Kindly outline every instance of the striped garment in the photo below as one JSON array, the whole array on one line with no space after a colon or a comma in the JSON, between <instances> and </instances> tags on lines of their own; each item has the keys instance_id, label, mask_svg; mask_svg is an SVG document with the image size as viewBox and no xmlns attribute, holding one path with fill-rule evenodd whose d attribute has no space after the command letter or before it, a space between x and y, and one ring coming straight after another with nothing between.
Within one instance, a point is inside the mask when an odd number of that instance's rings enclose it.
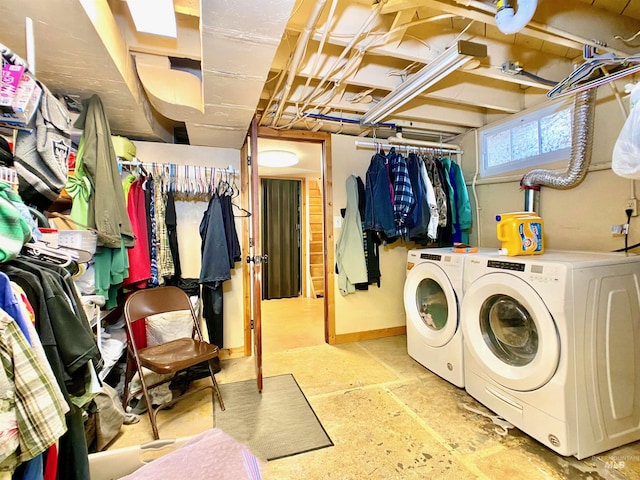
<instances>
[{"instance_id":1,"label":"striped garment","mask_svg":"<svg viewBox=\"0 0 640 480\"><path fill-rule=\"evenodd\" d=\"M148 287L154 287L159 286L158 267L157 238L157 229L155 213L155 183L153 179L149 177L147 180L145 188L149 190L150 194L149 211L148 213L151 221L150 242L151 272L151 277L148 282Z\"/></svg>"},{"instance_id":2,"label":"striped garment","mask_svg":"<svg viewBox=\"0 0 640 480\"><path fill-rule=\"evenodd\" d=\"M408 216L415 203L415 196L413 192L405 159L401 154L397 154L392 150L389 155L389 161L391 168L393 177L394 197L394 217L396 225L396 235L400 237L406 237L408 233L406 222Z\"/></svg>"},{"instance_id":3,"label":"striped garment","mask_svg":"<svg viewBox=\"0 0 640 480\"><path fill-rule=\"evenodd\" d=\"M24 245L31 237L31 227L22 215L18 208L18 204L23 204L21 198L7 182L0 182L0 263L10 260L18 255Z\"/></svg>"},{"instance_id":4,"label":"striped garment","mask_svg":"<svg viewBox=\"0 0 640 480\"><path fill-rule=\"evenodd\" d=\"M154 185L154 212L156 228L156 244L158 279L159 284L163 285L166 277L173 277L175 270L169 242L168 232L166 224L166 195L162 190L162 179L156 179Z\"/></svg>"}]
</instances>

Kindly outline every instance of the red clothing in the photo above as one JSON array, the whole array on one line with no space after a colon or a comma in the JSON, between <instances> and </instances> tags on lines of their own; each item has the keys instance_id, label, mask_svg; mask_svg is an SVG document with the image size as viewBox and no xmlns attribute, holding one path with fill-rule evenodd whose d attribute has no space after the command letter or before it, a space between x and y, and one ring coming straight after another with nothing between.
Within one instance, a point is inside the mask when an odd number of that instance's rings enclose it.
<instances>
[{"instance_id":1,"label":"red clothing","mask_svg":"<svg viewBox=\"0 0 640 480\"><path fill-rule=\"evenodd\" d=\"M55 443L48 449L46 457L46 462L44 467L43 480L56 480L58 472L58 456L57 447Z\"/></svg>"},{"instance_id":2,"label":"red clothing","mask_svg":"<svg viewBox=\"0 0 640 480\"><path fill-rule=\"evenodd\" d=\"M136 289L145 288L147 284L147 280L151 279L151 263L149 250L147 224L146 220L147 216L144 193L139 178L131 184L129 192L127 206L127 210L133 232L136 238L135 246L128 249L129 269L129 276L123 281L123 287L130 289Z\"/></svg>"}]
</instances>

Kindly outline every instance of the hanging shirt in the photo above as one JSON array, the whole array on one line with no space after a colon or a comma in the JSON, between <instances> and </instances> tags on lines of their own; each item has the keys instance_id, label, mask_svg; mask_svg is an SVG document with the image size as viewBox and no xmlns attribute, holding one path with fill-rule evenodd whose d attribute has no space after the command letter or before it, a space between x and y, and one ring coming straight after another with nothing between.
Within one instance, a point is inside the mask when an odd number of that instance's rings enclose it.
<instances>
[{"instance_id":1,"label":"hanging shirt","mask_svg":"<svg viewBox=\"0 0 640 480\"><path fill-rule=\"evenodd\" d=\"M456 223L454 224L455 232L453 240L455 242L469 243L469 238L468 231L472 226L472 218L471 207L469 199L468 192L461 168L454 160L450 164L450 177L454 186L455 195Z\"/></svg>"},{"instance_id":2,"label":"hanging shirt","mask_svg":"<svg viewBox=\"0 0 640 480\"><path fill-rule=\"evenodd\" d=\"M59 401L62 395L55 384L43 369L30 346L12 318L4 311L0 309L0 357L4 372L11 372L2 383L6 388L15 388L15 395L5 391L1 393L4 399L12 398L16 401L15 412L19 428L18 432L20 447L20 461L26 461L44 452L66 432L65 414L69 409L68 405Z\"/></svg>"},{"instance_id":3,"label":"hanging shirt","mask_svg":"<svg viewBox=\"0 0 640 480\"><path fill-rule=\"evenodd\" d=\"M156 179L154 186L154 212L156 231L157 265L158 271L158 283L163 286L166 277L172 277L175 272L169 242L165 217L166 206L162 189L162 183L161 179Z\"/></svg>"},{"instance_id":4,"label":"hanging shirt","mask_svg":"<svg viewBox=\"0 0 640 480\"><path fill-rule=\"evenodd\" d=\"M406 221L410 211L413 207L415 203L415 197L413 192L405 159L401 154L396 153L394 148L392 148L388 157L393 176L394 197L393 199L394 217L396 228L396 235L400 237L406 237L408 232Z\"/></svg>"},{"instance_id":5,"label":"hanging shirt","mask_svg":"<svg viewBox=\"0 0 640 480\"><path fill-rule=\"evenodd\" d=\"M129 266L127 278L123 281L123 286L133 289L144 288L151 276L151 267L149 250L146 217L146 213L144 193L141 186L140 180L137 179L130 185L127 203L127 208L132 227L133 232L137 239L136 244L131 248L127 249L128 260Z\"/></svg>"},{"instance_id":6,"label":"hanging shirt","mask_svg":"<svg viewBox=\"0 0 640 480\"><path fill-rule=\"evenodd\" d=\"M450 210L451 214L451 224L453 228L453 233L455 233L455 228L454 226L458 224L457 212L456 207L456 198L455 181L452 181L451 169L451 165L452 161L449 157L444 157L441 159L441 163L443 166L445 175L445 179L447 183L449 189L448 202L448 206Z\"/></svg>"},{"instance_id":7,"label":"hanging shirt","mask_svg":"<svg viewBox=\"0 0 640 480\"><path fill-rule=\"evenodd\" d=\"M426 157L422 159L426 167L426 173L434 189L438 214L438 227L445 227L447 224L448 199L446 190L443 186L436 161L433 157Z\"/></svg>"},{"instance_id":8,"label":"hanging shirt","mask_svg":"<svg viewBox=\"0 0 640 480\"><path fill-rule=\"evenodd\" d=\"M439 224L439 212L437 199L435 189L427 172L426 166L424 162L420 162L420 166L421 176L424 182L425 193L428 207L430 212L429 221L427 227L427 233L429 238L433 240L437 240L437 232Z\"/></svg>"},{"instance_id":9,"label":"hanging shirt","mask_svg":"<svg viewBox=\"0 0 640 480\"><path fill-rule=\"evenodd\" d=\"M27 327L26 320L23 315L12 289L9 277L4 273L0 271L0 309L4 310L16 323L24 335L30 345L31 343L31 338Z\"/></svg>"},{"instance_id":10,"label":"hanging shirt","mask_svg":"<svg viewBox=\"0 0 640 480\"><path fill-rule=\"evenodd\" d=\"M16 203L23 203L19 196L7 182L0 182L0 262L4 262L16 257L24 245L31 237L31 229L29 225L22 216L17 207Z\"/></svg>"},{"instance_id":11,"label":"hanging shirt","mask_svg":"<svg viewBox=\"0 0 640 480\"><path fill-rule=\"evenodd\" d=\"M146 191L145 196L146 204L148 208L147 213L150 220L150 240L149 244L150 248L151 276L148 284L151 288L159 285L158 268L157 238L156 229L155 204L155 183L152 177L147 177L145 184Z\"/></svg>"}]
</instances>

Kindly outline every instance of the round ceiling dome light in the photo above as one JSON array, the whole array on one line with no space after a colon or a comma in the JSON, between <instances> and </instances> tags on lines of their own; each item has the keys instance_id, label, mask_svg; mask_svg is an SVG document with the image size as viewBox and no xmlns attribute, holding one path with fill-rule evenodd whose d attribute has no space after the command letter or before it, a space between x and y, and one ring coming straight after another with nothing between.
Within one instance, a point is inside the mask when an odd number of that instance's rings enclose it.
<instances>
[{"instance_id":1,"label":"round ceiling dome light","mask_svg":"<svg viewBox=\"0 0 640 480\"><path fill-rule=\"evenodd\" d=\"M278 168L289 167L298 164L298 158L296 154L290 151L278 150L269 150L269 151L258 152L258 165L266 167L273 167Z\"/></svg>"}]
</instances>

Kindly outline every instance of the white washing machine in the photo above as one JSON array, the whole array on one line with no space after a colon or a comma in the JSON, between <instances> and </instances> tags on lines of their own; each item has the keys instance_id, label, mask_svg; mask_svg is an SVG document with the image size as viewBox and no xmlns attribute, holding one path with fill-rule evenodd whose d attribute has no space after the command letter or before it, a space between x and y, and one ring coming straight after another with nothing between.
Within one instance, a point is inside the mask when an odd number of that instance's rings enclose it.
<instances>
[{"instance_id":1,"label":"white washing machine","mask_svg":"<svg viewBox=\"0 0 640 480\"><path fill-rule=\"evenodd\" d=\"M470 395L521 430L560 454L581 459L640 439L640 257L621 254L557 251L529 257L478 256L466 258L464 273L465 293L461 308L461 321L464 335L465 387Z\"/></svg>"},{"instance_id":2,"label":"white washing machine","mask_svg":"<svg viewBox=\"0 0 640 480\"><path fill-rule=\"evenodd\" d=\"M408 354L419 363L439 376L460 388L464 387L463 352L463 342L459 319L459 310L463 292L463 273L464 257L470 255L481 255L488 252L497 253L495 249L484 249L480 252L471 254L453 253L450 248L433 248L409 250L407 262L407 274L404 289L404 303L407 320L407 344Z\"/></svg>"}]
</instances>

